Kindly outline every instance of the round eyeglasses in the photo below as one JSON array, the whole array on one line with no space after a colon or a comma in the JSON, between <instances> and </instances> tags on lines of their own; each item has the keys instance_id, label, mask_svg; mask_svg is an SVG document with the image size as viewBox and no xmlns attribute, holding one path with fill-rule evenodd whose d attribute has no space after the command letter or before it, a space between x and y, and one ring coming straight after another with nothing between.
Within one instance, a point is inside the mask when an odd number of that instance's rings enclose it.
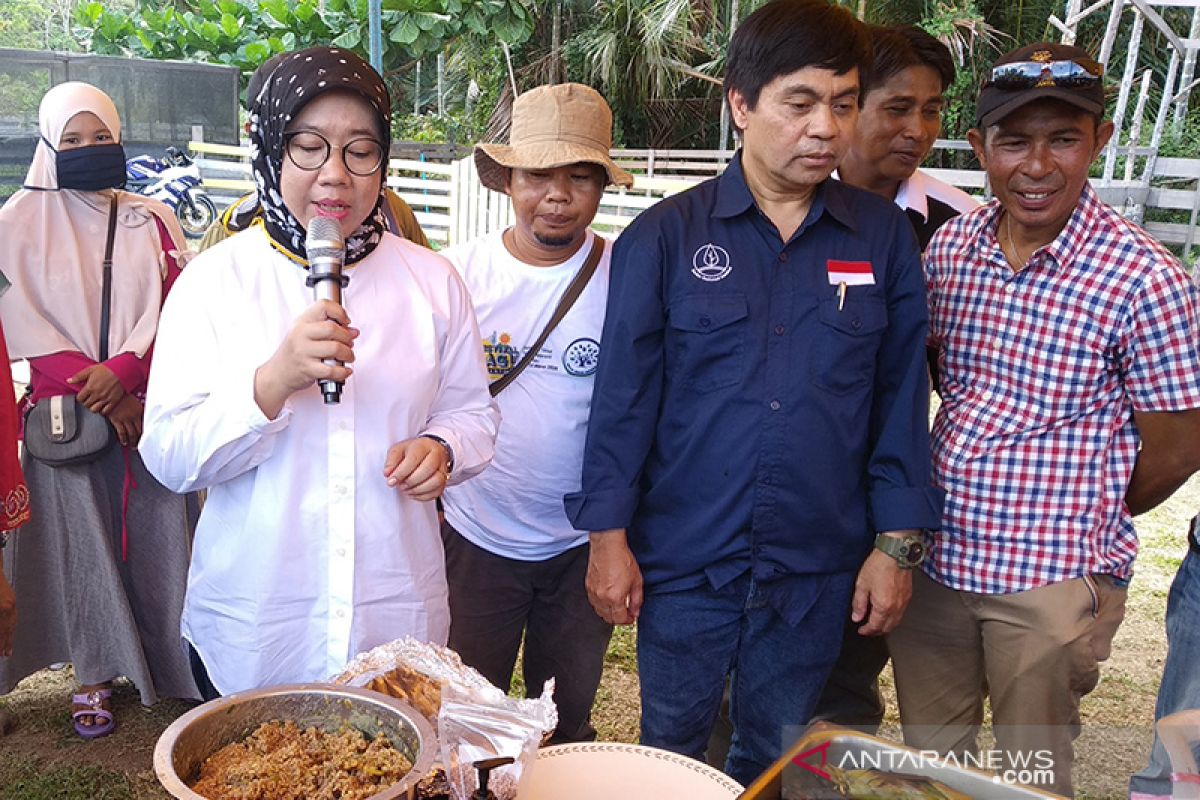
<instances>
[{"instance_id":1,"label":"round eyeglasses","mask_svg":"<svg viewBox=\"0 0 1200 800\"><path fill-rule=\"evenodd\" d=\"M318 170L328 161L332 148L331 143L320 134L312 131L298 131L285 134L285 149L288 157L296 167L308 171ZM365 137L351 140L341 148L342 161L349 172L355 176L364 177L372 175L380 169L384 162L384 152L382 144L375 139Z\"/></svg>"}]
</instances>

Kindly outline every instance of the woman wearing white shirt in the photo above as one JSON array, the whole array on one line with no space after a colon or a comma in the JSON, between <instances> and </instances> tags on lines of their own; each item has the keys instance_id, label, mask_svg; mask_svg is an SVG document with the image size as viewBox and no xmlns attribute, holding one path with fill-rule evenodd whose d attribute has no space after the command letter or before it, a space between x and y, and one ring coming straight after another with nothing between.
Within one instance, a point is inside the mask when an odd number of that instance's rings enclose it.
<instances>
[{"instance_id":1,"label":"woman wearing white shirt","mask_svg":"<svg viewBox=\"0 0 1200 800\"><path fill-rule=\"evenodd\" d=\"M361 651L406 634L444 644L449 622L444 565L433 502L445 486L481 471L490 460L499 416L487 390L479 334L466 291L452 268L439 255L387 233L382 208L390 125L388 92L374 70L351 52L321 46L293 54L280 64L251 105L251 142L263 222L202 253L189 266L163 311L140 451L151 471L176 492L209 488L195 543L181 630L193 648L197 679L209 695L280 683L324 679ZM313 301L306 279L305 229L318 215L338 221L347 245L343 305ZM316 380L345 381L340 404L324 405Z\"/></svg>"}]
</instances>

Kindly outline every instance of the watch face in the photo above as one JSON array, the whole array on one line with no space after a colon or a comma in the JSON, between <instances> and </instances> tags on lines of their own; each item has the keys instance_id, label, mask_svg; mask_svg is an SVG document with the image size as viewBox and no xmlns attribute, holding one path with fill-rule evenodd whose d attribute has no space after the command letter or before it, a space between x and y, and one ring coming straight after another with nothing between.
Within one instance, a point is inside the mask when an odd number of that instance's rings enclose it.
<instances>
[{"instance_id":1,"label":"watch face","mask_svg":"<svg viewBox=\"0 0 1200 800\"><path fill-rule=\"evenodd\" d=\"M912 540L902 551L902 557L905 562L914 566L918 565L923 561L926 550L924 543L919 540Z\"/></svg>"}]
</instances>

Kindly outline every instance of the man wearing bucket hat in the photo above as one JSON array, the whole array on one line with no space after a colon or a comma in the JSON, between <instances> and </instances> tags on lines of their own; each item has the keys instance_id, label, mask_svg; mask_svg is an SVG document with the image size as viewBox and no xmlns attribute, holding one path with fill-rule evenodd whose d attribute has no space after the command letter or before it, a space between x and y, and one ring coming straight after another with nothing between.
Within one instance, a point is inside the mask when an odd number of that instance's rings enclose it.
<instances>
[{"instance_id":1,"label":"man wearing bucket hat","mask_svg":"<svg viewBox=\"0 0 1200 800\"><path fill-rule=\"evenodd\" d=\"M574 530L562 507L562 495L577 490L608 287L610 244L589 230L606 185L632 186L632 177L610 160L612 114L603 97L587 86L569 83L536 88L519 96L514 103L509 144L479 144L474 151L479 178L486 187L510 196L515 222L509 227L443 252L458 268L470 291L480 323L492 390L503 412L497 451L487 475L446 492L444 532L452 623L448 644L492 682L508 690L523 635L525 691L537 697L548 678L555 678L559 720L555 743L593 740L590 714L612 628L589 605L584 583L588 559L587 535Z\"/></svg>"},{"instance_id":2,"label":"man wearing bucket hat","mask_svg":"<svg viewBox=\"0 0 1200 800\"><path fill-rule=\"evenodd\" d=\"M862 74L872 61L866 31L850 12L822 0L774 0L745 19L730 43L724 89L742 147L724 174L646 210L620 237L614 251L610 294L580 491L566 499L575 527L592 532L588 586L596 612L617 625L637 621L642 743L703 759L728 675L734 733L724 770L746 784L764 771L807 723L836 658L848 616L864 635L883 635L904 614L912 566L920 560L923 529L938 526L941 498L930 482L925 300L917 242L905 215L889 200L829 178L854 135Z\"/></svg>"},{"instance_id":3,"label":"man wearing bucket hat","mask_svg":"<svg viewBox=\"0 0 1200 800\"><path fill-rule=\"evenodd\" d=\"M1002 770L1051 770L1040 788L1071 795L1072 741L1079 731L1079 700L1095 687L1121 618L1138 542L1131 518L1161 503L1200 466L1200 366L1197 294L1173 255L1099 199L1087 181L1089 167L1114 131L1104 117L1103 68L1079 47L1039 42L1010 52L996 62L978 96L976 128L967 135L996 196L991 203L940 227L925 254L931 345L937 350L943 400L933 428L934 478L947 495L944 517L930 556L914 576L912 601L901 625L889 636L905 741L916 747L961 755L976 750L985 694L989 699Z\"/></svg>"}]
</instances>

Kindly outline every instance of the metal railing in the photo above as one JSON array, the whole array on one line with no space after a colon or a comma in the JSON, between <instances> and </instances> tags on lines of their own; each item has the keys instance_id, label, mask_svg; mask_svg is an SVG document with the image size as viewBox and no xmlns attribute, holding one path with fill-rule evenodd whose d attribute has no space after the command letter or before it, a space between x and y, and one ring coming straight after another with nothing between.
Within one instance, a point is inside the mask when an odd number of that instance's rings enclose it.
<instances>
[{"instance_id":1,"label":"metal railing","mask_svg":"<svg viewBox=\"0 0 1200 800\"><path fill-rule=\"evenodd\" d=\"M429 239L441 246L461 242L511 223L511 209L506 196L485 189L478 181L473 159L469 156L449 163L390 158L387 184L412 206ZM1164 243L1180 247L1185 259L1200 240L1200 159L1155 157L1150 184L1138 180L1092 179L1099 195ZM593 227L603 232L617 233L644 210L663 198L722 172L737 151L617 149L611 155L618 164L636 175L633 189L611 189L605 193ZM249 176L248 152L245 147L190 142L209 192L227 203L254 188ZM929 174L981 198L989 197L985 173L978 169L928 169ZM934 148L945 151L970 150L966 141L938 140ZM1153 148L1130 148L1126 158L1146 158L1154 155Z\"/></svg>"}]
</instances>

